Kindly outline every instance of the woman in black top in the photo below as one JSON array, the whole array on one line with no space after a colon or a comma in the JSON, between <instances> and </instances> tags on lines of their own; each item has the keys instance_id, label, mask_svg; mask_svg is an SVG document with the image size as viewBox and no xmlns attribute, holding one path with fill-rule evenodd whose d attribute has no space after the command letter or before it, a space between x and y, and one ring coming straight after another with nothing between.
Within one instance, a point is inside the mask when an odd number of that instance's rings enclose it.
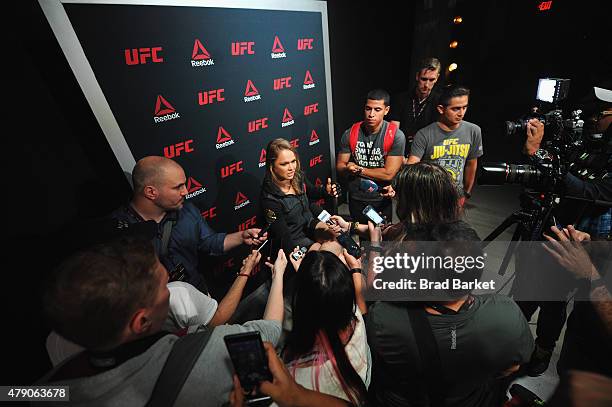
<instances>
[{"instance_id":1,"label":"woman in black top","mask_svg":"<svg viewBox=\"0 0 612 407\"><path fill-rule=\"evenodd\" d=\"M310 207L309 199L337 196L336 187L329 179L326 185L314 186L301 170L299 157L296 151L287 140L279 138L271 141L267 146L266 155L266 173L262 187L261 198L262 219L267 219L266 212L272 211L277 219L271 223L269 231L271 240L280 241L280 246L288 254L297 246L309 248L315 242L315 232L320 232L324 238L333 239L338 228L332 228L317 219L313 214Z\"/></svg>"}]
</instances>

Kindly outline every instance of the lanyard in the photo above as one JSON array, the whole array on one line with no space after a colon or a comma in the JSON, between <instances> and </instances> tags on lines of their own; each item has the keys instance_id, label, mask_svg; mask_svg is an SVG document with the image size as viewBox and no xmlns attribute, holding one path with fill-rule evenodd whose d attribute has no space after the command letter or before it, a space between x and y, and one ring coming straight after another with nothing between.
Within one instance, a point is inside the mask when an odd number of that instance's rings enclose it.
<instances>
[{"instance_id":1,"label":"lanyard","mask_svg":"<svg viewBox=\"0 0 612 407\"><path fill-rule=\"evenodd\" d=\"M423 111L429 97L428 95L423 101L419 102L418 102L416 98L413 98L412 102L413 112L413 117L415 120L420 116ZM417 106L419 106L418 111L417 113Z\"/></svg>"}]
</instances>

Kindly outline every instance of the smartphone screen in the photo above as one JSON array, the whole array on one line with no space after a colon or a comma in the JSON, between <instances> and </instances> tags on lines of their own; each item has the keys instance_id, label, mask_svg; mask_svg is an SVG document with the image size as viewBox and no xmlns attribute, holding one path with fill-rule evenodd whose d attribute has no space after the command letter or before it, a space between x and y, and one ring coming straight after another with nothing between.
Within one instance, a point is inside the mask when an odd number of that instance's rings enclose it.
<instances>
[{"instance_id":1,"label":"smartphone screen","mask_svg":"<svg viewBox=\"0 0 612 407\"><path fill-rule=\"evenodd\" d=\"M376 210L370 205L369 205L364 209L363 213L376 225L380 225L384 220Z\"/></svg>"},{"instance_id":2,"label":"smartphone screen","mask_svg":"<svg viewBox=\"0 0 612 407\"><path fill-rule=\"evenodd\" d=\"M261 381L272 381L272 376L268 367L267 356L259 332L249 332L240 334L226 335L224 338L234 369L240 381L242 387L247 391L252 391Z\"/></svg>"}]
</instances>

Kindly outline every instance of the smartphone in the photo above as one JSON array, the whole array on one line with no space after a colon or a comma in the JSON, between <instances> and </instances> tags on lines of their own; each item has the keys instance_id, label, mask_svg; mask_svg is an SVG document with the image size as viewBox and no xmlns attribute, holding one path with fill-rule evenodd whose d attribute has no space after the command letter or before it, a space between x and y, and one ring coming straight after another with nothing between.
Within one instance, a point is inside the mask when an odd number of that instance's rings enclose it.
<instances>
[{"instance_id":1,"label":"smartphone","mask_svg":"<svg viewBox=\"0 0 612 407\"><path fill-rule=\"evenodd\" d=\"M362 213L365 215L377 226L381 225L384 221L384 220L376 210L370 205L369 205L364 208L364 209Z\"/></svg>"},{"instance_id":2,"label":"smartphone","mask_svg":"<svg viewBox=\"0 0 612 407\"><path fill-rule=\"evenodd\" d=\"M267 356L259 332L255 331L245 333L233 334L224 336L224 340L233 365L242 387L248 393L252 393L262 381L272 381L272 375L269 369ZM256 394L251 396L247 396L250 400L260 402L265 396L260 394Z\"/></svg>"},{"instance_id":3,"label":"smartphone","mask_svg":"<svg viewBox=\"0 0 612 407\"><path fill-rule=\"evenodd\" d=\"M362 253L360 247L352 238L348 233L341 233L337 238L337 240L347 251L350 255L356 258L360 258Z\"/></svg>"},{"instance_id":4,"label":"smartphone","mask_svg":"<svg viewBox=\"0 0 612 407\"><path fill-rule=\"evenodd\" d=\"M296 252L291 253L291 257L296 261L297 261L306 254L306 253L308 249L306 247L302 247Z\"/></svg>"}]
</instances>

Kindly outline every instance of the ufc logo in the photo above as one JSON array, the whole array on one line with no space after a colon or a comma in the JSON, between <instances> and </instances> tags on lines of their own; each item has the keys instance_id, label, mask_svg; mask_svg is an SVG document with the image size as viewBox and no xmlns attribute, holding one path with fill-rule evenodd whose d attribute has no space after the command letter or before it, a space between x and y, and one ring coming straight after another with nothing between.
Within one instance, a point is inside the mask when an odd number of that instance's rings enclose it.
<instances>
[{"instance_id":1,"label":"ufc logo","mask_svg":"<svg viewBox=\"0 0 612 407\"><path fill-rule=\"evenodd\" d=\"M296 139L291 140L290 143L292 147L297 148L299 147L299 139L296 138Z\"/></svg>"},{"instance_id":2,"label":"ufc logo","mask_svg":"<svg viewBox=\"0 0 612 407\"><path fill-rule=\"evenodd\" d=\"M162 51L162 47L155 47L151 48L145 47L146 48L125 49L125 59L127 65L131 65L146 64L147 59L151 59L151 61L155 63L159 63L163 62L163 58L161 58L157 53Z\"/></svg>"},{"instance_id":3,"label":"ufc logo","mask_svg":"<svg viewBox=\"0 0 612 407\"><path fill-rule=\"evenodd\" d=\"M304 38L302 39L298 39L298 50L314 49L312 44L314 39L312 38Z\"/></svg>"},{"instance_id":4,"label":"ufc logo","mask_svg":"<svg viewBox=\"0 0 612 407\"><path fill-rule=\"evenodd\" d=\"M219 102L225 101L225 98L223 96L224 89L214 89L216 90L211 90L203 92L199 92L198 95L199 105L205 105L214 103L215 100Z\"/></svg>"},{"instance_id":5,"label":"ufc logo","mask_svg":"<svg viewBox=\"0 0 612 407\"><path fill-rule=\"evenodd\" d=\"M314 167L316 165L321 163L322 161L322 155L319 155L312 158L311 157L310 163L310 167Z\"/></svg>"},{"instance_id":6,"label":"ufc logo","mask_svg":"<svg viewBox=\"0 0 612 407\"><path fill-rule=\"evenodd\" d=\"M164 156L167 158L172 158L180 156L181 152L190 153L195 150L190 146L194 139L191 139L184 142L180 142L170 146L164 147Z\"/></svg>"},{"instance_id":7,"label":"ufc logo","mask_svg":"<svg viewBox=\"0 0 612 407\"><path fill-rule=\"evenodd\" d=\"M238 226L238 229L239 231L243 231L253 227L256 225L256 216L253 216Z\"/></svg>"},{"instance_id":8,"label":"ufc logo","mask_svg":"<svg viewBox=\"0 0 612 407\"><path fill-rule=\"evenodd\" d=\"M243 165L243 161L241 159L241 161L231 164L222 168L221 169L221 178L226 178L236 173L241 172L244 170L242 166Z\"/></svg>"},{"instance_id":9,"label":"ufc logo","mask_svg":"<svg viewBox=\"0 0 612 407\"><path fill-rule=\"evenodd\" d=\"M259 130L264 128L268 128L268 123L267 125L268 118L266 117L267 118L263 118L252 121L248 123L248 132L251 133Z\"/></svg>"},{"instance_id":10,"label":"ufc logo","mask_svg":"<svg viewBox=\"0 0 612 407\"><path fill-rule=\"evenodd\" d=\"M232 55L236 56L240 55L244 55L246 53L250 55L254 55L255 53L254 49L253 48L255 44L255 42L235 42L231 44L232 48Z\"/></svg>"},{"instance_id":11,"label":"ufc logo","mask_svg":"<svg viewBox=\"0 0 612 407\"><path fill-rule=\"evenodd\" d=\"M285 88L291 88L291 86L290 82L292 78L290 77L286 77L282 78L274 79L274 90L279 90Z\"/></svg>"},{"instance_id":12,"label":"ufc logo","mask_svg":"<svg viewBox=\"0 0 612 407\"><path fill-rule=\"evenodd\" d=\"M305 116L310 115L316 112L318 112L318 104L320 103L316 103L314 104L313 104L305 106L304 110L304 114Z\"/></svg>"},{"instance_id":13,"label":"ufc logo","mask_svg":"<svg viewBox=\"0 0 612 407\"><path fill-rule=\"evenodd\" d=\"M202 217L206 219L212 219L216 217L217 216L216 211L216 207L212 207L202 212L201 213Z\"/></svg>"}]
</instances>

